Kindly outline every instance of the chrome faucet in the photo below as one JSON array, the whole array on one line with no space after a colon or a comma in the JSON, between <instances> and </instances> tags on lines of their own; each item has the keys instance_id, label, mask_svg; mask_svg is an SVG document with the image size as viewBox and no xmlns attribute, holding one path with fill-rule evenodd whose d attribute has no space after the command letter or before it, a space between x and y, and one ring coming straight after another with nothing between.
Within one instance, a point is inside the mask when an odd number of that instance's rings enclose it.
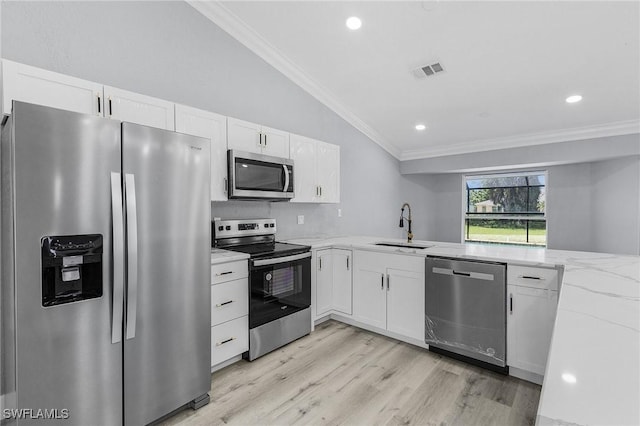
<instances>
[{"instance_id":1,"label":"chrome faucet","mask_svg":"<svg viewBox=\"0 0 640 426\"><path fill-rule=\"evenodd\" d=\"M399 225L399 227L403 228L404 226L404 218L405 220L404 214L405 206L408 210L408 215L407 220L408 224L407 243L411 243L413 238L412 227L412 216L410 204L406 202L402 205L401 210L401 215Z\"/></svg>"}]
</instances>

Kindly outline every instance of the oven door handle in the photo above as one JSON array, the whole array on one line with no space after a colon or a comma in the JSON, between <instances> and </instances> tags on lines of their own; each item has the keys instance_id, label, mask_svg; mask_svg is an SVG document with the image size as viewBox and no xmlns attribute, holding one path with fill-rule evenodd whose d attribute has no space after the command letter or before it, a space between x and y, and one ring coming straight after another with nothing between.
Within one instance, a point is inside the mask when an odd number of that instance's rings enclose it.
<instances>
[{"instance_id":1,"label":"oven door handle","mask_svg":"<svg viewBox=\"0 0 640 426\"><path fill-rule=\"evenodd\" d=\"M312 256L311 252L301 254L283 257L272 258L263 260L258 260L252 261L253 266L262 266L278 264L309 258Z\"/></svg>"}]
</instances>

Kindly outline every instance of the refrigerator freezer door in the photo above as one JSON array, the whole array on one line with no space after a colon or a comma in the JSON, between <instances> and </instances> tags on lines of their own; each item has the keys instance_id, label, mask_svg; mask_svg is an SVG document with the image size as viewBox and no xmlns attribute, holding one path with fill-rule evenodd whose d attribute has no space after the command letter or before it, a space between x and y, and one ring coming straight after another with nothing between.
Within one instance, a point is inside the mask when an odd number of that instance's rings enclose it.
<instances>
[{"instance_id":1,"label":"refrigerator freezer door","mask_svg":"<svg viewBox=\"0 0 640 426\"><path fill-rule=\"evenodd\" d=\"M120 124L106 119L23 103L15 102L13 112L14 137L12 141L14 153L13 170L15 252L2 254L14 258L15 272L16 327L15 334L17 367L16 372L17 408L68 409L69 419L47 420L46 424L82 425L93 424L116 425L122 423L122 342L112 344L112 279L113 257L111 203L111 172L120 172L121 147L120 142ZM76 236L98 234L102 237L102 265L93 264L91 271L101 270L101 295L83 300L43 307L43 275L45 268L41 264L41 242L44 236ZM76 297L81 290L77 274L66 274L67 282L60 273L55 285L72 287ZM73 263L72 269L81 274L85 285L90 275L77 256L66 263ZM66 297L61 291L55 297Z\"/></svg>"},{"instance_id":2,"label":"refrigerator freezer door","mask_svg":"<svg viewBox=\"0 0 640 426\"><path fill-rule=\"evenodd\" d=\"M135 315L135 336L124 341L124 393L125 423L129 425L147 424L208 392L210 388L210 200L210 149L208 140L123 122L123 172L127 177L125 185L125 197L132 196L130 185L134 184L137 227L137 254L129 247L128 262L137 261L137 289L128 288L126 329L132 321L131 315ZM132 238L132 209L127 209L126 214L128 238ZM126 282L133 283L130 275Z\"/></svg>"}]
</instances>

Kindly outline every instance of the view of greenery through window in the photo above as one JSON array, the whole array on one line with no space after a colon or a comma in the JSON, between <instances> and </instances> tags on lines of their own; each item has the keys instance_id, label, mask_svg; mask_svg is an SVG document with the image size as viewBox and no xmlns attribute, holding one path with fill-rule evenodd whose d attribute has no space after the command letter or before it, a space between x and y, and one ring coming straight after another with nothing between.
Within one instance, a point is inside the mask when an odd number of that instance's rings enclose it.
<instances>
[{"instance_id":1,"label":"view of greenery through window","mask_svg":"<svg viewBox=\"0 0 640 426\"><path fill-rule=\"evenodd\" d=\"M545 172L525 172L527 173L483 176L465 176L466 190L465 241L517 244L525 245L546 246L545 191Z\"/></svg>"}]
</instances>

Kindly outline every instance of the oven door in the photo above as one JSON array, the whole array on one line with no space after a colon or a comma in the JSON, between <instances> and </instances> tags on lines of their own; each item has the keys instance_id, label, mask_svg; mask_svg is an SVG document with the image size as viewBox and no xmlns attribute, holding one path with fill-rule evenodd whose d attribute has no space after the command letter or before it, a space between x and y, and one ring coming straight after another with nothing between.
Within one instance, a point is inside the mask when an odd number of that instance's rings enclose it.
<instances>
[{"instance_id":1,"label":"oven door","mask_svg":"<svg viewBox=\"0 0 640 426\"><path fill-rule=\"evenodd\" d=\"M228 155L229 193L229 198L254 199L266 199L286 201L294 197L294 189L293 160L251 153L229 150Z\"/></svg>"},{"instance_id":2,"label":"oven door","mask_svg":"<svg viewBox=\"0 0 640 426\"><path fill-rule=\"evenodd\" d=\"M250 298L249 327L253 328L304 309L310 307L311 303L311 252L276 258L255 260L251 262L250 279Z\"/></svg>"}]
</instances>

